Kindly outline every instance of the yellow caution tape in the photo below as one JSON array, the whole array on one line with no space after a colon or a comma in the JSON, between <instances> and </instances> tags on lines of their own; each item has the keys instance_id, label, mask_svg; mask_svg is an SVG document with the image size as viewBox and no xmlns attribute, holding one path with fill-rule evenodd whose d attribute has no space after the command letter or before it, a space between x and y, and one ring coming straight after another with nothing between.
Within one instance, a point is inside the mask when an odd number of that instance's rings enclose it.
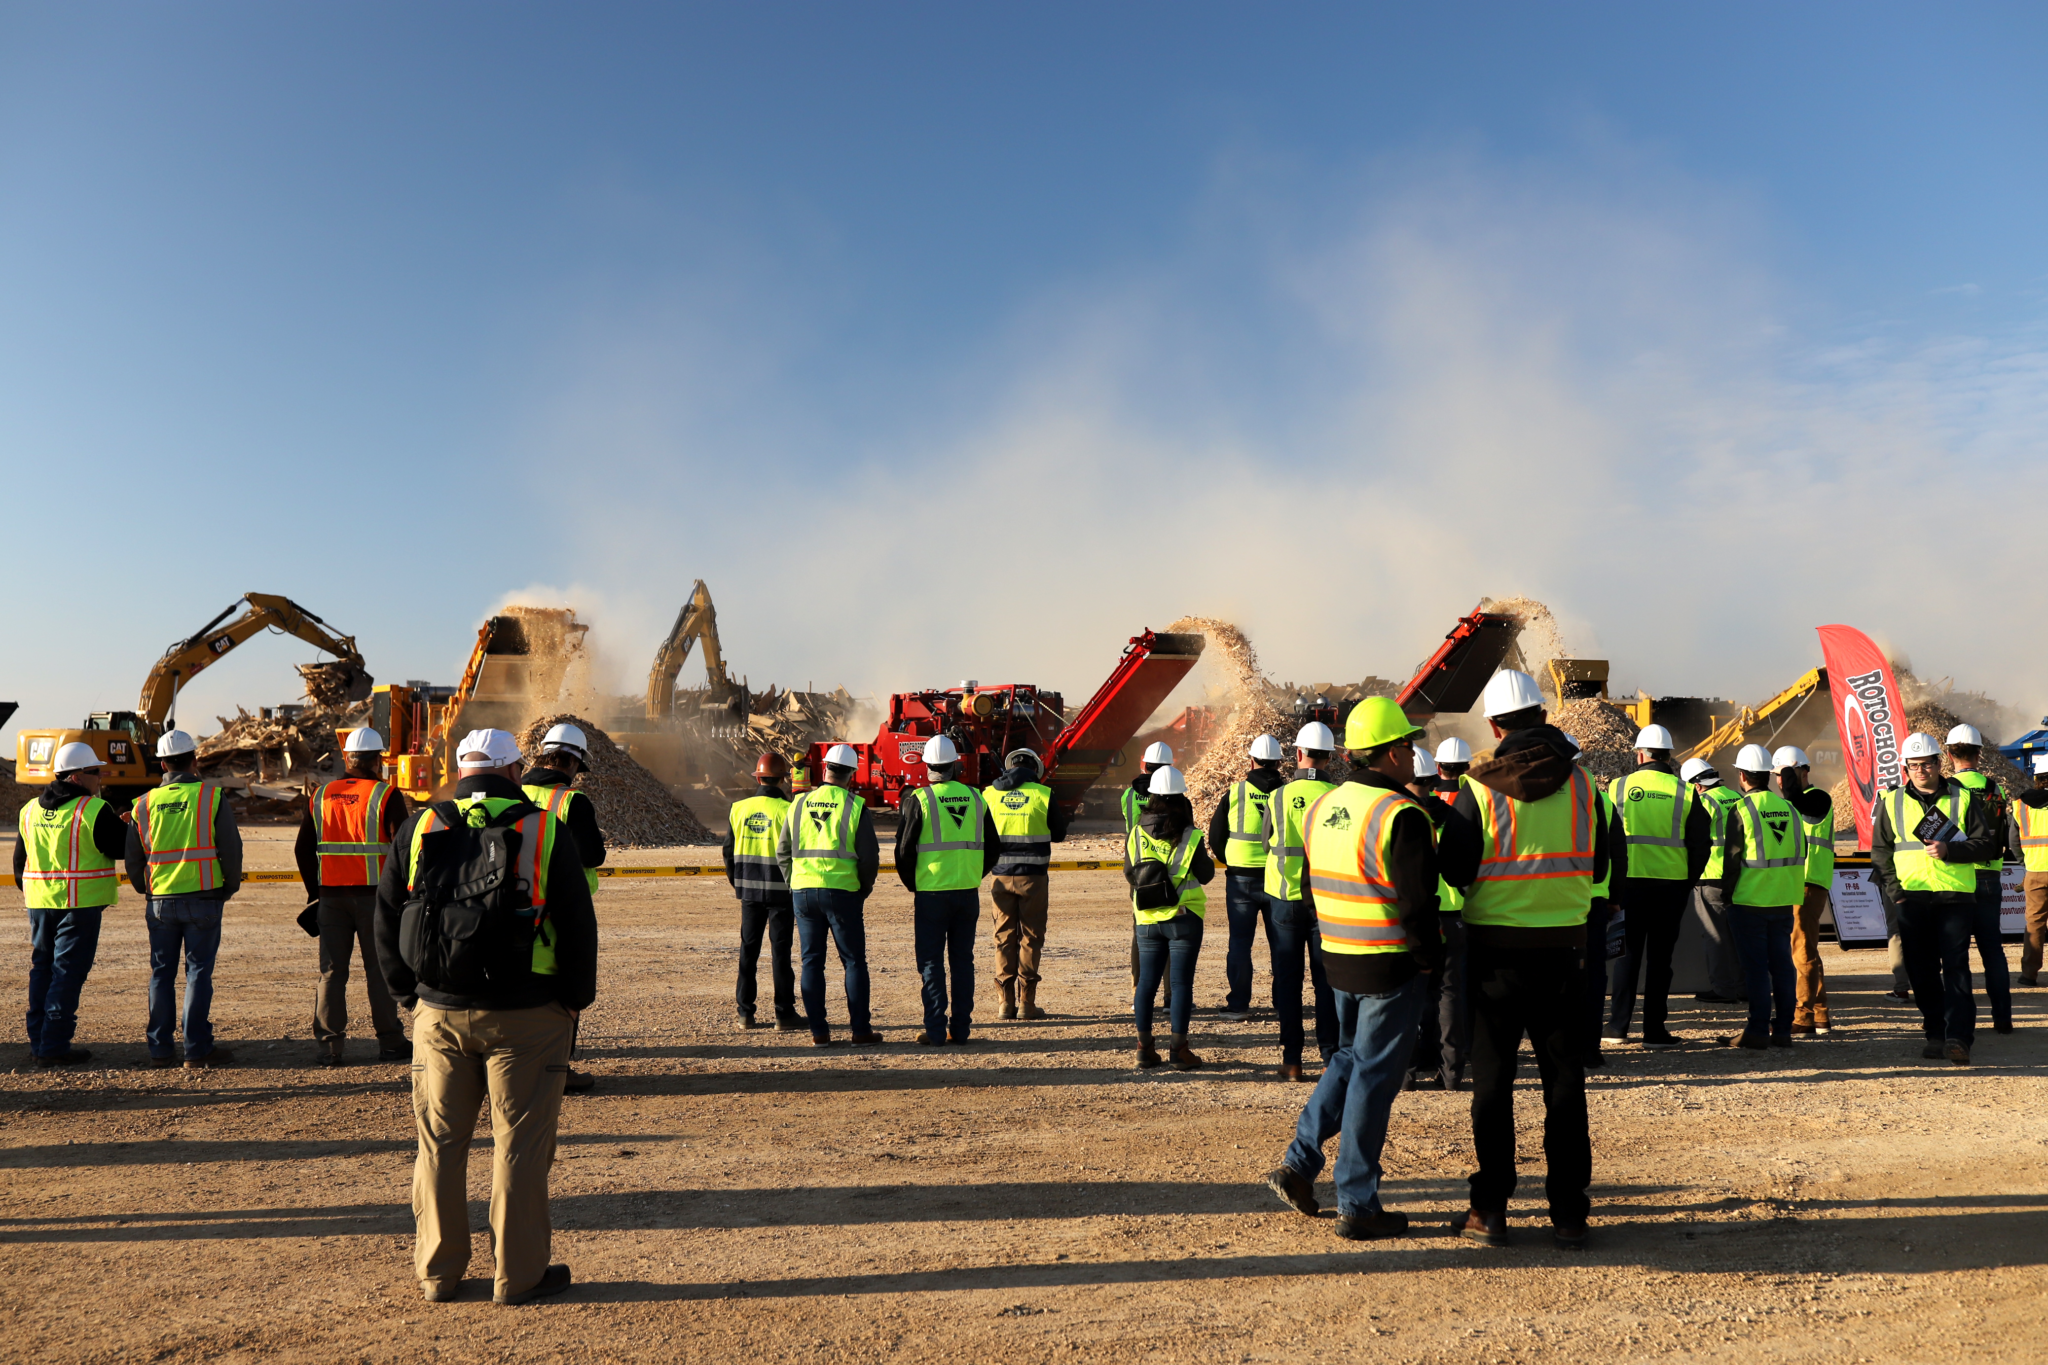
<instances>
[{"instance_id":1,"label":"yellow caution tape","mask_svg":"<svg viewBox=\"0 0 2048 1365\"><path fill-rule=\"evenodd\" d=\"M601 867L595 871L600 878L646 878L724 876L724 866L680 866L631 866ZM1121 859L1056 861L1048 865L1050 871L1076 871L1121 870ZM250 870L243 873L243 883L302 883L301 875L295 870ZM0 877L0 883L11 887L15 884L12 876ZM880 872L895 872L895 864L882 864Z\"/></svg>"}]
</instances>

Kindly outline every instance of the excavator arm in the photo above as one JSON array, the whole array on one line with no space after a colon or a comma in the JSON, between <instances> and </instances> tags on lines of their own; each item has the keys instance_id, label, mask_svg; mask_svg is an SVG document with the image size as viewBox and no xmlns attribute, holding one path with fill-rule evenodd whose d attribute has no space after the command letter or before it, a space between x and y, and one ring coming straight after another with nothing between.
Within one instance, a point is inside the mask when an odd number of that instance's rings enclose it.
<instances>
[{"instance_id":1,"label":"excavator arm","mask_svg":"<svg viewBox=\"0 0 2048 1365\"><path fill-rule=\"evenodd\" d=\"M676 683L694 640L699 641L713 698L722 700L732 688L720 647L715 612L705 581L696 579L692 594L680 611L670 633L658 649L647 681L646 716L659 719L673 712Z\"/></svg>"},{"instance_id":2,"label":"excavator arm","mask_svg":"<svg viewBox=\"0 0 2048 1365\"><path fill-rule=\"evenodd\" d=\"M1793 684L1756 708L1744 707L1680 758L1709 758L1714 753L1745 743L1750 730L1769 724L1773 739L1809 697L1828 688L1826 668L1816 668L1809 671Z\"/></svg>"},{"instance_id":3,"label":"excavator arm","mask_svg":"<svg viewBox=\"0 0 2048 1365\"><path fill-rule=\"evenodd\" d=\"M154 743L173 713L177 695L198 673L260 631L273 630L292 635L336 656L359 677L351 681L351 691L361 690L366 697L369 677L353 637L334 634L326 622L284 596L249 592L191 636L173 645L153 666L141 689L138 712L148 732L144 739ZM238 618L228 619L244 601L248 607Z\"/></svg>"}]
</instances>

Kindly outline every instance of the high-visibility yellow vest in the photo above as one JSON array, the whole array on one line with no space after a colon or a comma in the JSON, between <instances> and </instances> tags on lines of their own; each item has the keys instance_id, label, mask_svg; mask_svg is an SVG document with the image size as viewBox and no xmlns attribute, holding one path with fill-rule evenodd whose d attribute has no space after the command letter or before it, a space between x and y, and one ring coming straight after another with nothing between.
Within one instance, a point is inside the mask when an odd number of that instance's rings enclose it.
<instances>
[{"instance_id":1,"label":"high-visibility yellow vest","mask_svg":"<svg viewBox=\"0 0 2048 1365\"><path fill-rule=\"evenodd\" d=\"M223 885L223 873L215 843L215 817L220 798L217 789L196 780L161 785L137 797L131 809L135 830L148 861L150 896L167 897L218 889Z\"/></svg>"},{"instance_id":2,"label":"high-visibility yellow vest","mask_svg":"<svg viewBox=\"0 0 2048 1365\"><path fill-rule=\"evenodd\" d=\"M1692 786L1674 775L1653 769L1642 769L1611 782L1608 794L1621 816L1626 843L1626 875L1631 879L1685 880L1689 872L1684 832L1693 797Z\"/></svg>"},{"instance_id":3,"label":"high-visibility yellow vest","mask_svg":"<svg viewBox=\"0 0 2048 1365\"><path fill-rule=\"evenodd\" d=\"M1834 815L1832 806L1821 815L1806 822L1807 854L1804 880L1808 884L1831 889L1836 858L1834 840Z\"/></svg>"},{"instance_id":4,"label":"high-visibility yellow vest","mask_svg":"<svg viewBox=\"0 0 2048 1365\"><path fill-rule=\"evenodd\" d=\"M1052 842L1049 818L1052 791L1044 784L1027 782L1008 789L987 788L983 794L1002 846L1000 867L1023 867L1043 871L1048 867Z\"/></svg>"},{"instance_id":5,"label":"high-visibility yellow vest","mask_svg":"<svg viewBox=\"0 0 2048 1365\"><path fill-rule=\"evenodd\" d=\"M2048 808L2037 808L2015 801L2011 809L2012 817L2017 827L2024 869L2029 872L2048 872Z\"/></svg>"},{"instance_id":6,"label":"high-visibility yellow vest","mask_svg":"<svg viewBox=\"0 0 2048 1365\"><path fill-rule=\"evenodd\" d=\"M1599 807L1592 779L1575 766L1570 783L1540 801L1516 801L1476 780L1468 787L1478 807L1482 854L1475 880L1467 889L1462 918L1471 924L1523 927L1552 927L1584 924L1590 911Z\"/></svg>"},{"instance_id":7,"label":"high-visibility yellow vest","mask_svg":"<svg viewBox=\"0 0 2048 1365\"><path fill-rule=\"evenodd\" d=\"M397 796L393 787L375 779L345 778L323 783L312 797L311 810L315 831L320 886L325 887L376 887L391 847L384 837L386 801Z\"/></svg>"},{"instance_id":8,"label":"high-visibility yellow vest","mask_svg":"<svg viewBox=\"0 0 2048 1365\"><path fill-rule=\"evenodd\" d=\"M1226 795L1228 835L1224 852L1224 860L1227 868L1262 869L1267 863L1266 831L1270 793L1257 789L1246 779L1233 784Z\"/></svg>"},{"instance_id":9,"label":"high-visibility yellow vest","mask_svg":"<svg viewBox=\"0 0 2048 1365\"><path fill-rule=\"evenodd\" d=\"M573 798L585 794L574 791L568 783L556 785L523 785L522 790L530 801L565 825L567 813ZM584 873L587 885L594 896L602 880L594 868L585 867Z\"/></svg>"},{"instance_id":10,"label":"high-visibility yellow vest","mask_svg":"<svg viewBox=\"0 0 2048 1365\"><path fill-rule=\"evenodd\" d=\"M520 835L517 864L512 873L528 885L535 933L529 968L536 975L558 975L555 932L547 913L549 866L558 833L565 829L559 818L539 810L514 823ZM480 828L513 807L531 803L520 800L472 795L455 798L455 803L471 827ZM426 835L445 827L440 815L429 807L415 823L408 853L408 892L415 888L419 874L422 843Z\"/></svg>"},{"instance_id":11,"label":"high-visibility yellow vest","mask_svg":"<svg viewBox=\"0 0 2048 1365\"><path fill-rule=\"evenodd\" d=\"M1955 773L1952 780L1972 790L1974 800L1992 802L1994 817L1998 798L2003 794L1996 790L1990 778L1979 770L1963 770ZM1998 855L1972 865L1979 871L2000 872L2003 866L2002 850ZM2003 824L1994 818L1994 824Z\"/></svg>"},{"instance_id":12,"label":"high-visibility yellow vest","mask_svg":"<svg viewBox=\"0 0 2048 1365\"><path fill-rule=\"evenodd\" d=\"M1740 820L1744 836L1744 859L1731 900L1737 906L1774 909L1798 906L1803 898L1807 863L1807 820L1781 795L1767 790L1741 793L1732 817Z\"/></svg>"},{"instance_id":13,"label":"high-visibility yellow vest","mask_svg":"<svg viewBox=\"0 0 2048 1365\"><path fill-rule=\"evenodd\" d=\"M1141 924L1169 921L1184 911L1206 919L1206 892L1194 875L1193 864L1201 843L1201 831L1192 824L1175 844L1155 838L1141 827L1133 828L1126 837L1125 866L1132 869L1139 861L1149 860L1164 863L1180 897L1174 905L1155 909L1137 908L1135 889L1132 894L1134 918Z\"/></svg>"},{"instance_id":14,"label":"high-visibility yellow vest","mask_svg":"<svg viewBox=\"0 0 2048 1365\"><path fill-rule=\"evenodd\" d=\"M1593 899L1611 899L1611 891L1616 861L1611 854L1599 880L1592 884L1591 895ZM1603 827L1610 827L1615 817L1615 810L1607 794L1596 787L1597 817Z\"/></svg>"},{"instance_id":15,"label":"high-visibility yellow vest","mask_svg":"<svg viewBox=\"0 0 2048 1365\"><path fill-rule=\"evenodd\" d=\"M1127 835L1138 827L1139 821L1145 812L1147 801L1138 795L1132 788L1126 785L1122 792L1121 808Z\"/></svg>"},{"instance_id":16,"label":"high-visibility yellow vest","mask_svg":"<svg viewBox=\"0 0 2048 1365\"><path fill-rule=\"evenodd\" d=\"M1420 814L1419 802L1406 793L1349 781L1324 794L1311 806L1303 822L1307 884L1312 892L1324 952L1361 955L1407 951L1407 935L1401 921L1387 857L1395 815L1412 807Z\"/></svg>"},{"instance_id":17,"label":"high-visibility yellow vest","mask_svg":"<svg viewBox=\"0 0 2048 1365\"><path fill-rule=\"evenodd\" d=\"M733 836L734 887L743 899L758 899L768 894L785 893L789 890L776 856L778 836L791 805L790 801L778 796L757 794L732 804L729 813L729 827Z\"/></svg>"},{"instance_id":18,"label":"high-visibility yellow vest","mask_svg":"<svg viewBox=\"0 0 2048 1365\"><path fill-rule=\"evenodd\" d=\"M1336 785L1317 778L1296 778L1271 793L1268 801L1267 850L1264 889L1268 896L1290 901L1303 900L1302 884L1305 848L1302 823L1310 806Z\"/></svg>"},{"instance_id":19,"label":"high-visibility yellow vest","mask_svg":"<svg viewBox=\"0 0 2048 1365\"><path fill-rule=\"evenodd\" d=\"M865 799L845 788L828 784L804 793L791 803L786 819L793 852L790 880L791 890L832 889L857 892L861 887L854 844Z\"/></svg>"},{"instance_id":20,"label":"high-visibility yellow vest","mask_svg":"<svg viewBox=\"0 0 2048 1365\"><path fill-rule=\"evenodd\" d=\"M120 878L114 860L101 852L93 838L93 829L106 803L96 796L83 795L52 809L35 799L24 804L18 814L17 833L26 858L21 887L27 907L36 909L102 908L116 903Z\"/></svg>"},{"instance_id":21,"label":"high-visibility yellow vest","mask_svg":"<svg viewBox=\"0 0 2048 1365\"><path fill-rule=\"evenodd\" d=\"M1905 783L1882 796L1892 826L1895 874L1903 891L1938 892L1975 892L1977 865L1933 859L1913 830L1923 819L1928 808L1915 799L1908 800ZM1937 798L1937 804L1960 830L1966 831L1975 796L1968 788L1951 781Z\"/></svg>"},{"instance_id":22,"label":"high-visibility yellow vest","mask_svg":"<svg viewBox=\"0 0 2048 1365\"><path fill-rule=\"evenodd\" d=\"M1723 784L1697 791L1696 795L1710 814L1710 854L1702 876L1702 882L1718 882L1724 875L1725 842L1732 810L1740 801L1740 794Z\"/></svg>"},{"instance_id":23,"label":"high-visibility yellow vest","mask_svg":"<svg viewBox=\"0 0 2048 1365\"><path fill-rule=\"evenodd\" d=\"M917 847L917 889L927 891L963 890L979 887L985 865L984 808L979 790L957 781L949 780L928 785L915 792L923 814Z\"/></svg>"}]
</instances>

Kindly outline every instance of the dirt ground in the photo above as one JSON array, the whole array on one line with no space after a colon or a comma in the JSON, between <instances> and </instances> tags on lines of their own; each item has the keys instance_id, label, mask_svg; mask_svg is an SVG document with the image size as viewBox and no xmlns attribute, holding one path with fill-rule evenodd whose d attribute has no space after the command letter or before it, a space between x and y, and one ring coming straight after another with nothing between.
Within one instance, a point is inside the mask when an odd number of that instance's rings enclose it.
<instances>
[{"instance_id":1,"label":"dirt ground","mask_svg":"<svg viewBox=\"0 0 2048 1365\"><path fill-rule=\"evenodd\" d=\"M1491 1251L1441 1235L1471 1167L1466 1094L1403 1094L1393 1114L1388 1200L1419 1225L1405 1240L1354 1245L1279 1205L1260 1181L1282 1152L1307 1089L1275 1081L1276 1029L1265 1014L1242 1026L1199 1015L1197 1043L1214 1065L1192 1075L1131 1070L1125 906L1115 873L1057 874L1042 1023L998 1023L984 974L976 1047L921 1050L907 896L888 878L868 907L877 1020L887 1047L816 1052L803 1035L735 1032L731 1001L738 919L722 878L608 881L601 892L602 990L582 1033L598 1093L566 1102L554 1192L555 1252L577 1276L564 1297L517 1310L489 1303L489 1246L480 1233L463 1302L427 1305L411 1277L409 1074L356 1037L348 1071L315 1067L309 1038L315 950L296 925L297 886L255 886L232 904L217 975L216 1025L247 1063L213 1073L144 1070L146 943L132 898L110 914L80 1019L92 1070L33 1072L17 1035L0 1060L0 1355L45 1361L1161 1360L1615 1361L1670 1358L1859 1361L2040 1360L2044 1231L2042 993L2022 992L2016 1036L1981 1035L1974 1069L1925 1062L1876 954L1828 954L1840 1038L1761 1056L1702 1045L1658 1055L1627 1048L1591 1083L1596 1170L1592 1247L1574 1255L1550 1245L1539 1202L1517 1201L1515 1246ZM1524 1193L1541 1196L1540 1102L1523 1094ZM0 985L21 1008L27 936L18 928L0 944ZM1203 956L1198 1001L1221 1002L1224 941L1219 913ZM1732 1030L1735 1014L1684 1003L1673 1027L1696 1038ZM286 831L253 834L251 867L289 867ZM476 1227L484 1227L489 1125L471 1166ZM626 855L643 863L705 862L705 849Z\"/></svg>"}]
</instances>

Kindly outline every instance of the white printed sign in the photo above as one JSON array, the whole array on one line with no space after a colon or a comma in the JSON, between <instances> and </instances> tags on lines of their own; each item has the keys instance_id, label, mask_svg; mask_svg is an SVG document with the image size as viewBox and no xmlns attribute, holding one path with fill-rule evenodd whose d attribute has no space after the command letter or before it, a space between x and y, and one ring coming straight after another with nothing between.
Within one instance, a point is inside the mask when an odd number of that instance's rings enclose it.
<instances>
[{"instance_id":1,"label":"white printed sign","mask_svg":"<svg viewBox=\"0 0 2048 1365\"><path fill-rule=\"evenodd\" d=\"M2025 929L2024 864L2008 862L2003 865L2001 876L2002 904L2001 909L2001 935L2024 935Z\"/></svg>"},{"instance_id":2,"label":"white printed sign","mask_svg":"<svg viewBox=\"0 0 2048 1365\"><path fill-rule=\"evenodd\" d=\"M1884 910L1877 883L1869 867L1837 867L1834 872L1833 903L1832 908L1839 940L1845 943L1885 942L1889 938Z\"/></svg>"}]
</instances>

